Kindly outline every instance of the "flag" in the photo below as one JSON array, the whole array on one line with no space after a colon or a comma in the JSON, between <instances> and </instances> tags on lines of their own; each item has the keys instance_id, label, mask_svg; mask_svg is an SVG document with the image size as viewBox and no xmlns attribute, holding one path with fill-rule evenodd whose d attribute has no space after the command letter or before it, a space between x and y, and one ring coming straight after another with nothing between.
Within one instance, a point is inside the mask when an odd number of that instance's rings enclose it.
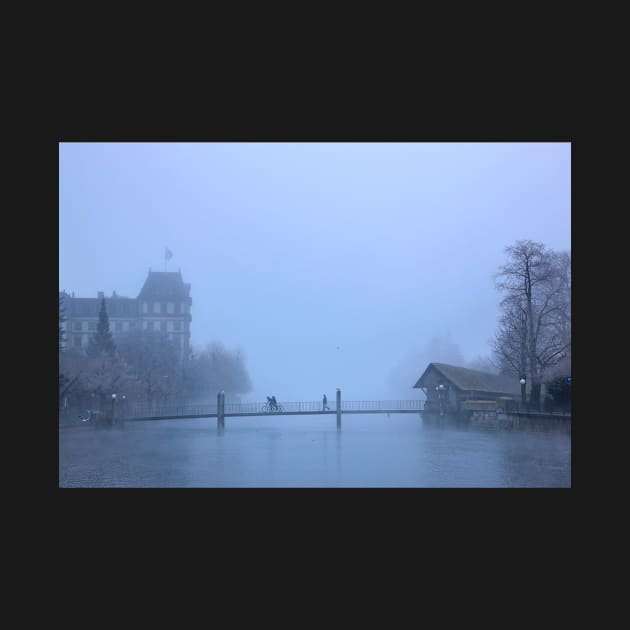
<instances>
[{"instance_id":1,"label":"flag","mask_svg":"<svg viewBox=\"0 0 630 630\"><path fill-rule=\"evenodd\" d=\"M165 260L169 260L173 255L171 251L166 247L165 250L165 255L164 253Z\"/></svg>"}]
</instances>

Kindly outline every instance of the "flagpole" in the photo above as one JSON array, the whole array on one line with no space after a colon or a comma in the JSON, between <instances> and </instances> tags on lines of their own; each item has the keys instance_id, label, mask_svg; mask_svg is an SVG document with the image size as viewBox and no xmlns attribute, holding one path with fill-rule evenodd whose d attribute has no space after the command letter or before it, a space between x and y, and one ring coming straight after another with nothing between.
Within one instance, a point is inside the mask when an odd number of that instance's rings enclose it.
<instances>
[{"instance_id":1,"label":"flagpole","mask_svg":"<svg viewBox=\"0 0 630 630\"><path fill-rule=\"evenodd\" d=\"M164 270L166 273L167 269L167 262L172 256L172 252L166 247L165 246L164 255Z\"/></svg>"}]
</instances>

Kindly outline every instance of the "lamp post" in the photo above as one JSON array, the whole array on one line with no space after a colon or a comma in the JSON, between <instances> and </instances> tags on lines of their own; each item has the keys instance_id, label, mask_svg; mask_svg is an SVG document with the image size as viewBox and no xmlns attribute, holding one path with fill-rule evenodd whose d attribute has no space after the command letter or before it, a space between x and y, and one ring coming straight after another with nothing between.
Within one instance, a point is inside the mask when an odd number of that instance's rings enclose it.
<instances>
[{"instance_id":1,"label":"lamp post","mask_svg":"<svg viewBox=\"0 0 630 630\"><path fill-rule=\"evenodd\" d=\"M114 392L112 395L112 402L111 421L112 426L114 423L115 403L116 401L116 395Z\"/></svg>"},{"instance_id":2,"label":"lamp post","mask_svg":"<svg viewBox=\"0 0 630 630\"><path fill-rule=\"evenodd\" d=\"M123 394L122 397L122 415L125 416L126 414L126 395Z\"/></svg>"},{"instance_id":3,"label":"lamp post","mask_svg":"<svg viewBox=\"0 0 630 630\"><path fill-rule=\"evenodd\" d=\"M445 389L445 388L444 384L441 384L435 388L438 394L439 405L440 411L440 416L444 416L443 407L443 393Z\"/></svg>"},{"instance_id":4,"label":"lamp post","mask_svg":"<svg viewBox=\"0 0 630 630\"><path fill-rule=\"evenodd\" d=\"M162 403L165 405L168 399L169 387L168 375L163 375L164 383L164 385L162 391Z\"/></svg>"},{"instance_id":5,"label":"lamp post","mask_svg":"<svg viewBox=\"0 0 630 630\"><path fill-rule=\"evenodd\" d=\"M521 387L521 402L524 409L526 405L526 379L523 377L519 380Z\"/></svg>"}]
</instances>

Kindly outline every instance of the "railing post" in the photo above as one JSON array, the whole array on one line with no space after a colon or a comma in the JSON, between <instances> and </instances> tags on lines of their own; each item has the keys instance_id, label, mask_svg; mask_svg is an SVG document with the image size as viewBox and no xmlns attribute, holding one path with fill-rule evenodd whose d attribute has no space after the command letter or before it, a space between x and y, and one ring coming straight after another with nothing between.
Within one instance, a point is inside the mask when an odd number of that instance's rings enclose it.
<instances>
[{"instance_id":1,"label":"railing post","mask_svg":"<svg viewBox=\"0 0 630 630\"><path fill-rule=\"evenodd\" d=\"M226 427L225 426L225 394L223 390L221 392L221 404L222 428Z\"/></svg>"},{"instance_id":2,"label":"railing post","mask_svg":"<svg viewBox=\"0 0 630 630\"><path fill-rule=\"evenodd\" d=\"M224 405L223 407L224 399L224 392L220 391L217 396L217 426L218 430L222 430L224 427Z\"/></svg>"},{"instance_id":3,"label":"railing post","mask_svg":"<svg viewBox=\"0 0 630 630\"><path fill-rule=\"evenodd\" d=\"M337 426L337 430L340 431L341 429L341 390L337 387L336 394L336 412Z\"/></svg>"}]
</instances>

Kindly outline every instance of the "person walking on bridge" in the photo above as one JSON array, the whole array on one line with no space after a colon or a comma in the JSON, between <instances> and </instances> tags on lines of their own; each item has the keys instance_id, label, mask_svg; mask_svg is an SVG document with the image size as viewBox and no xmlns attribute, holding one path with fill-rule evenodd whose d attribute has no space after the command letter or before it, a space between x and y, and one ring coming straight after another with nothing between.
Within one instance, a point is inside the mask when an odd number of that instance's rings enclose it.
<instances>
[{"instance_id":1,"label":"person walking on bridge","mask_svg":"<svg viewBox=\"0 0 630 630\"><path fill-rule=\"evenodd\" d=\"M324 393L322 403L323 401L323 411L330 410L330 409L327 402L327 397Z\"/></svg>"}]
</instances>

